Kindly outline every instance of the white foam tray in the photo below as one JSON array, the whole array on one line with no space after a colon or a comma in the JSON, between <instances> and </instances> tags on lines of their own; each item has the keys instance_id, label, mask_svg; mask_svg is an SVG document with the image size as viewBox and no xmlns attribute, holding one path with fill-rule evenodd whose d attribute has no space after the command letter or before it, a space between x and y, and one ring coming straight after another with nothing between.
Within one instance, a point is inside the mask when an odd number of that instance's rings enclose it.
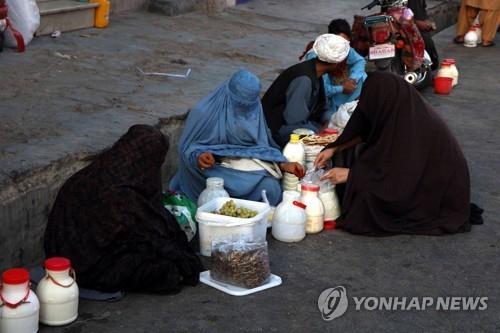
<instances>
[{"instance_id":1,"label":"white foam tray","mask_svg":"<svg viewBox=\"0 0 500 333\"><path fill-rule=\"evenodd\" d=\"M272 274L269 280L269 282L261 286L252 289L248 289L235 286L227 284L214 280L210 276L210 270L208 270L200 273L200 281L205 284L217 289L228 294L235 296L243 296L251 294L274 287L281 285L282 281L280 277L276 275Z\"/></svg>"}]
</instances>

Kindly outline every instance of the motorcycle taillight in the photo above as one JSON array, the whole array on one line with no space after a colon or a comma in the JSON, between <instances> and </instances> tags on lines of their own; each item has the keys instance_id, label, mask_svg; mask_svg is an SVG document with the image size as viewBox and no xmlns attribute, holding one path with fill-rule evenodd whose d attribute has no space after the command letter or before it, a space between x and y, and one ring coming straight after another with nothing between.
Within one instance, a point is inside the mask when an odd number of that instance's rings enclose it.
<instances>
[{"instance_id":1,"label":"motorcycle taillight","mask_svg":"<svg viewBox=\"0 0 500 333\"><path fill-rule=\"evenodd\" d=\"M390 29L389 24L385 23L380 23L373 25L371 28L372 37L373 41L377 44L381 44L387 41L390 37Z\"/></svg>"}]
</instances>

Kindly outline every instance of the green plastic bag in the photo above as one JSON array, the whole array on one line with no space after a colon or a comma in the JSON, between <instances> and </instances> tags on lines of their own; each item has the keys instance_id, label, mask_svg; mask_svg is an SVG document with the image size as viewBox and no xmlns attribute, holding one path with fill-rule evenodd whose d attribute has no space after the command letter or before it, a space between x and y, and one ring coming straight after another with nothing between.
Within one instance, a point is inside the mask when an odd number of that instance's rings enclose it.
<instances>
[{"instance_id":1,"label":"green plastic bag","mask_svg":"<svg viewBox=\"0 0 500 333\"><path fill-rule=\"evenodd\" d=\"M195 235L197 230L196 221L195 219L197 208L196 204L184 195L184 194L172 192L164 193L163 202L164 207L175 217L182 230L184 231L189 241L191 241Z\"/></svg>"}]
</instances>

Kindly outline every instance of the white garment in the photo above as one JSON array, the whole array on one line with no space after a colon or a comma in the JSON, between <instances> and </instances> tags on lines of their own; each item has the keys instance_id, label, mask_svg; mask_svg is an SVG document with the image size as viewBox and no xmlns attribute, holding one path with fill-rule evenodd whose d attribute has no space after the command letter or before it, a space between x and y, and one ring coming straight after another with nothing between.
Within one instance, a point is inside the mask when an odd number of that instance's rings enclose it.
<instances>
[{"instance_id":1,"label":"white garment","mask_svg":"<svg viewBox=\"0 0 500 333\"><path fill-rule=\"evenodd\" d=\"M237 170L242 171L256 171L265 170L277 179L282 179L282 173L279 167L275 162L271 163L263 161L258 159L240 158L232 158L226 157L222 159L221 166L228 168Z\"/></svg>"},{"instance_id":2,"label":"white garment","mask_svg":"<svg viewBox=\"0 0 500 333\"><path fill-rule=\"evenodd\" d=\"M329 128L333 128L338 130L341 131L344 129L352 114L356 108L358 103L358 100L354 100L356 101L349 102L341 105L338 109L332 116L330 120L329 127Z\"/></svg>"},{"instance_id":3,"label":"white garment","mask_svg":"<svg viewBox=\"0 0 500 333\"><path fill-rule=\"evenodd\" d=\"M347 58L350 48L349 42L344 38L340 36L333 34L323 34L318 37L315 41L313 47L314 52L317 54L319 60L329 63L339 63L343 61Z\"/></svg>"}]
</instances>

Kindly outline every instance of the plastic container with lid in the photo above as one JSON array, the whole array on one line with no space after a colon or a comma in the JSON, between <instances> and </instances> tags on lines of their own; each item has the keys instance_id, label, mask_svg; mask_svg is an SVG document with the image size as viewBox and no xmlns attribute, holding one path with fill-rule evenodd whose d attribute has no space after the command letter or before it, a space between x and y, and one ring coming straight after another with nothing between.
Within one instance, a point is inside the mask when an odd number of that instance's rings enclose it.
<instances>
[{"instance_id":1,"label":"plastic container with lid","mask_svg":"<svg viewBox=\"0 0 500 333\"><path fill-rule=\"evenodd\" d=\"M307 219L306 224L306 233L310 234L317 233L321 232L323 230L324 220L324 207L322 202L319 197L320 186L315 184L307 183L301 183L301 202L306 205L306 215Z\"/></svg>"},{"instance_id":2,"label":"plastic container with lid","mask_svg":"<svg viewBox=\"0 0 500 333\"><path fill-rule=\"evenodd\" d=\"M99 4L95 11L94 22L94 26L97 28L104 28L108 26L109 24L109 16L111 4L109 0L89 0L89 2Z\"/></svg>"},{"instance_id":3,"label":"plastic container with lid","mask_svg":"<svg viewBox=\"0 0 500 333\"><path fill-rule=\"evenodd\" d=\"M219 198L227 198L230 196L224 188L224 179L216 177L211 177L206 179L206 187L201 193L198 199L197 205L199 207L214 199Z\"/></svg>"},{"instance_id":4,"label":"plastic container with lid","mask_svg":"<svg viewBox=\"0 0 500 333\"><path fill-rule=\"evenodd\" d=\"M456 66L453 70L452 65L449 61L446 60L442 60L440 68L436 76L436 78L451 78L452 80L452 86L457 83L458 83L458 72L456 72Z\"/></svg>"},{"instance_id":5,"label":"plastic container with lid","mask_svg":"<svg viewBox=\"0 0 500 333\"><path fill-rule=\"evenodd\" d=\"M305 150L304 146L300 140L300 136L297 134L291 134L289 143L284 147L283 154L288 162L297 162L304 166L305 164ZM282 185L284 191L292 190L296 190L299 182L299 179L295 175L285 172L283 177L283 181Z\"/></svg>"},{"instance_id":6,"label":"plastic container with lid","mask_svg":"<svg viewBox=\"0 0 500 333\"><path fill-rule=\"evenodd\" d=\"M469 48L477 47L478 41L478 36L475 30L473 29L471 29L465 34L464 39L464 44L462 44L466 47L471 47Z\"/></svg>"},{"instance_id":7,"label":"plastic container with lid","mask_svg":"<svg viewBox=\"0 0 500 333\"><path fill-rule=\"evenodd\" d=\"M54 326L66 325L77 319L78 315L78 304L79 290L75 278L75 274L71 267L71 263L69 259L61 257L54 257L46 260L45 263L46 275L39 283L37 287L37 293L40 303L40 322L47 325Z\"/></svg>"},{"instance_id":8,"label":"plastic container with lid","mask_svg":"<svg viewBox=\"0 0 500 333\"><path fill-rule=\"evenodd\" d=\"M283 200L276 208L272 223L272 233L273 237L280 241L287 242L298 242L304 239L306 235L305 225L307 218L305 210L306 209L306 205L300 202L300 194L295 191L285 191L283 194Z\"/></svg>"},{"instance_id":9,"label":"plastic container with lid","mask_svg":"<svg viewBox=\"0 0 500 333\"><path fill-rule=\"evenodd\" d=\"M33 291L31 291L29 284L29 272L22 268L16 268L5 271L2 275L2 285L0 291L0 332L4 333L34 333L38 331L39 313L40 304L37 297Z\"/></svg>"},{"instance_id":10,"label":"plastic container with lid","mask_svg":"<svg viewBox=\"0 0 500 333\"><path fill-rule=\"evenodd\" d=\"M332 222L335 222L337 218L341 215L341 208L335 190L333 186L324 189L323 191L323 186L320 191L319 197L322 202L324 206L324 220L325 226L328 222L329 226Z\"/></svg>"},{"instance_id":11,"label":"plastic container with lid","mask_svg":"<svg viewBox=\"0 0 500 333\"><path fill-rule=\"evenodd\" d=\"M456 86L458 83L459 73L457 68L456 65L456 60L452 58L446 58L448 59L444 59L444 62L448 64L449 64L451 76L453 79L453 84L451 85Z\"/></svg>"},{"instance_id":12,"label":"plastic container with lid","mask_svg":"<svg viewBox=\"0 0 500 333\"><path fill-rule=\"evenodd\" d=\"M267 224L267 220L270 210L270 206L265 203L253 201L231 198L217 198L198 208L196 215L196 219L199 224L200 253L204 256L211 256L212 248L212 241L231 240L237 240L242 239L253 242L261 242L266 240ZM229 200L233 200L238 207L242 207L256 211L257 215L252 218L239 218L221 215L212 213L219 209Z\"/></svg>"},{"instance_id":13,"label":"plastic container with lid","mask_svg":"<svg viewBox=\"0 0 500 333\"><path fill-rule=\"evenodd\" d=\"M481 24L477 21L472 25L471 30L472 30L476 33L477 37L477 42L478 44L482 43L482 31Z\"/></svg>"}]
</instances>

